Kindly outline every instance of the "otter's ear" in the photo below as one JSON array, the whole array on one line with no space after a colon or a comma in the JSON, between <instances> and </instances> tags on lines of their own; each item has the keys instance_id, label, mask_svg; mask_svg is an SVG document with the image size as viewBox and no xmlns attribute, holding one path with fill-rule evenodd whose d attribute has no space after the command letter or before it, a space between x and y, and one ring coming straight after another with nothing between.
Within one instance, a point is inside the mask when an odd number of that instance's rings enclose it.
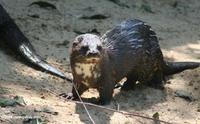
<instances>
[{"instance_id":1,"label":"otter's ear","mask_svg":"<svg viewBox=\"0 0 200 124\"><path fill-rule=\"evenodd\" d=\"M75 39L75 40L72 45L72 47L76 47L79 43L83 41L83 37L81 36L77 36Z\"/></svg>"},{"instance_id":2,"label":"otter's ear","mask_svg":"<svg viewBox=\"0 0 200 124\"><path fill-rule=\"evenodd\" d=\"M72 46L75 47L79 44L77 42L73 42Z\"/></svg>"},{"instance_id":3,"label":"otter's ear","mask_svg":"<svg viewBox=\"0 0 200 124\"><path fill-rule=\"evenodd\" d=\"M78 36L80 37L77 37L77 40L79 43L83 41L83 37L82 36Z\"/></svg>"}]
</instances>

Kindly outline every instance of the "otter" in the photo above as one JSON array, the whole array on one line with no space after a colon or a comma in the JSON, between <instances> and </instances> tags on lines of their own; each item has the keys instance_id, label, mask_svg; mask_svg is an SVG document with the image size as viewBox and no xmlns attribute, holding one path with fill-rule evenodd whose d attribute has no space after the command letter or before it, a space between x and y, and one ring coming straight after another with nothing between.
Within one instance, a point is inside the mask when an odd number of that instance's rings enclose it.
<instances>
[{"instance_id":1,"label":"otter","mask_svg":"<svg viewBox=\"0 0 200 124\"><path fill-rule=\"evenodd\" d=\"M21 57L24 62L31 67L35 68L35 69L47 72L51 74L59 77L66 80L71 81L71 77L70 76L68 77L64 75L61 71L52 66L44 60L41 56L36 53L36 51L26 36L23 34L14 21L9 15L4 8L0 5L0 40L3 42L17 54Z\"/></svg>"},{"instance_id":2,"label":"otter","mask_svg":"<svg viewBox=\"0 0 200 124\"><path fill-rule=\"evenodd\" d=\"M158 37L157 39L156 34L149 25L142 21L137 19L130 19L123 22L104 34L102 37L92 34L84 34L77 36L73 42L71 51L70 60L73 77L74 86L72 89L72 94L74 99L78 98L75 87L80 95L85 91L90 88L96 88L99 93L99 104L109 104L111 100L114 88L117 82L126 77L127 79L121 88L123 90L127 90L134 89L137 81L146 85L151 86L157 88L163 88L165 79L166 76L181 72L186 69L193 69L200 66L200 62L168 62L164 61L163 55L158 42Z\"/></svg>"}]
</instances>

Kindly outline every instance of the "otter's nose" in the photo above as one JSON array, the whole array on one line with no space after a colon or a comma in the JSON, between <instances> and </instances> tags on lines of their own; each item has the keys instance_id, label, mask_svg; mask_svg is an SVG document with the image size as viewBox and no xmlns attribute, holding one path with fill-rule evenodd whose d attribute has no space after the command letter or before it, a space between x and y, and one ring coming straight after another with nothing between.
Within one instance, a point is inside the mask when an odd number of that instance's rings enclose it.
<instances>
[{"instance_id":1,"label":"otter's nose","mask_svg":"<svg viewBox=\"0 0 200 124\"><path fill-rule=\"evenodd\" d=\"M99 55L99 52L98 51L90 50L87 52L87 56L95 56Z\"/></svg>"}]
</instances>

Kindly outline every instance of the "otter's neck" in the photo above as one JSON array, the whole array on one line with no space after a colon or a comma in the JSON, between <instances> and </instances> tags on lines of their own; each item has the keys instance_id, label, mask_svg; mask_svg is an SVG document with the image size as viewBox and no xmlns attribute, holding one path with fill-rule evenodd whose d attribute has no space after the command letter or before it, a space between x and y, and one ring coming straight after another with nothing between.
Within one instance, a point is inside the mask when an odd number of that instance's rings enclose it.
<instances>
[{"instance_id":1,"label":"otter's neck","mask_svg":"<svg viewBox=\"0 0 200 124\"><path fill-rule=\"evenodd\" d=\"M74 64L73 71L74 69L75 76L76 76L80 79L82 79L82 83L83 83L87 86L89 86L94 85L90 83L95 83L100 76L100 65L99 60L92 58L94 59L88 59L84 61L76 61Z\"/></svg>"}]
</instances>

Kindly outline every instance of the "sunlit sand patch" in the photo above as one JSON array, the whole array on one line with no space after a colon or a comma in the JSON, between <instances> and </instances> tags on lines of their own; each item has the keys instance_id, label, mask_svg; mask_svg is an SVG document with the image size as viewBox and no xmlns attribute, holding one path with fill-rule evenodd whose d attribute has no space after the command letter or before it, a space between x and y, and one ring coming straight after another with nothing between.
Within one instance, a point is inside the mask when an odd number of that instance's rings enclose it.
<instances>
[{"instance_id":1,"label":"sunlit sand patch","mask_svg":"<svg viewBox=\"0 0 200 124\"><path fill-rule=\"evenodd\" d=\"M131 120L128 120L124 123L128 123L126 124L130 123L135 122L135 120L127 117L124 115L120 113L114 112L116 113L113 113L112 117L111 115L110 123L113 124L121 124L121 120L129 119Z\"/></svg>"},{"instance_id":2,"label":"sunlit sand patch","mask_svg":"<svg viewBox=\"0 0 200 124\"><path fill-rule=\"evenodd\" d=\"M197 42L199 43L191 43L183 46L179 46L175 47L170 50L162 50L165 57L172 58L176 60L177 61L193 61L200 62L200 41L198 40Z\"/></svg>"},{"instance_id":3,"label":"sunlit sand patch","mask_svg":"<svg viewBox=\"0 0 200 124\"><path fill-rule=\"evenodd\" d=\"M81 95L82 98L92 98L93 97L98 98L99 96L99 94L97 90L92 88L88 90Z\"/></svg>"},{"instance_id":4,"label":"sunlit sand patch","mask_svg":"<svg viewBox=\"0 0 200 124\"><path fill-rule=\"evenodd\" d=\"M181 89L185 89L187 82L188 81L183 79L183 78L176 76L176 78L171 78L170 81L171 83L170 84L166 84L166 85L175 90Z\"/></svg>"},{"instance_id":5,"label":"sunlit sand patch","mask_svg":"<svg viewBox=\"0 0 200 124\"><path fill-rule=\"evenodd\" d=\"M187 60L191 60L195 58L191 57L188 53L188 55L177 51L171 50L169 51L163 50L163 53L165 57L175 59L173 60L178 61L185 60L183 61Z\"/></svg>"},{"instance_id":6,"label":"sunlit sand patch","mask_svg":"<svg viewBox=\"0 0 200 124\"><path fill-rule=\"evenodd\" d=\"M193 53L195 54L199 54L200 56L200 43L198 44L188 44L188 47L191 49L193 49Z\"/></svg>"},{"instance_id":7,"label":"sunlit sand patch","mask_svg":"<svg viewBox=\"0 0 200 124\"><path fill-rule=\"evenodd\" d=\"M188 48L189 47L193 49L199 50L200 52L200 40L196 41L199 43L197 44L188 44Z\"/></svg>"}]
</instances>

